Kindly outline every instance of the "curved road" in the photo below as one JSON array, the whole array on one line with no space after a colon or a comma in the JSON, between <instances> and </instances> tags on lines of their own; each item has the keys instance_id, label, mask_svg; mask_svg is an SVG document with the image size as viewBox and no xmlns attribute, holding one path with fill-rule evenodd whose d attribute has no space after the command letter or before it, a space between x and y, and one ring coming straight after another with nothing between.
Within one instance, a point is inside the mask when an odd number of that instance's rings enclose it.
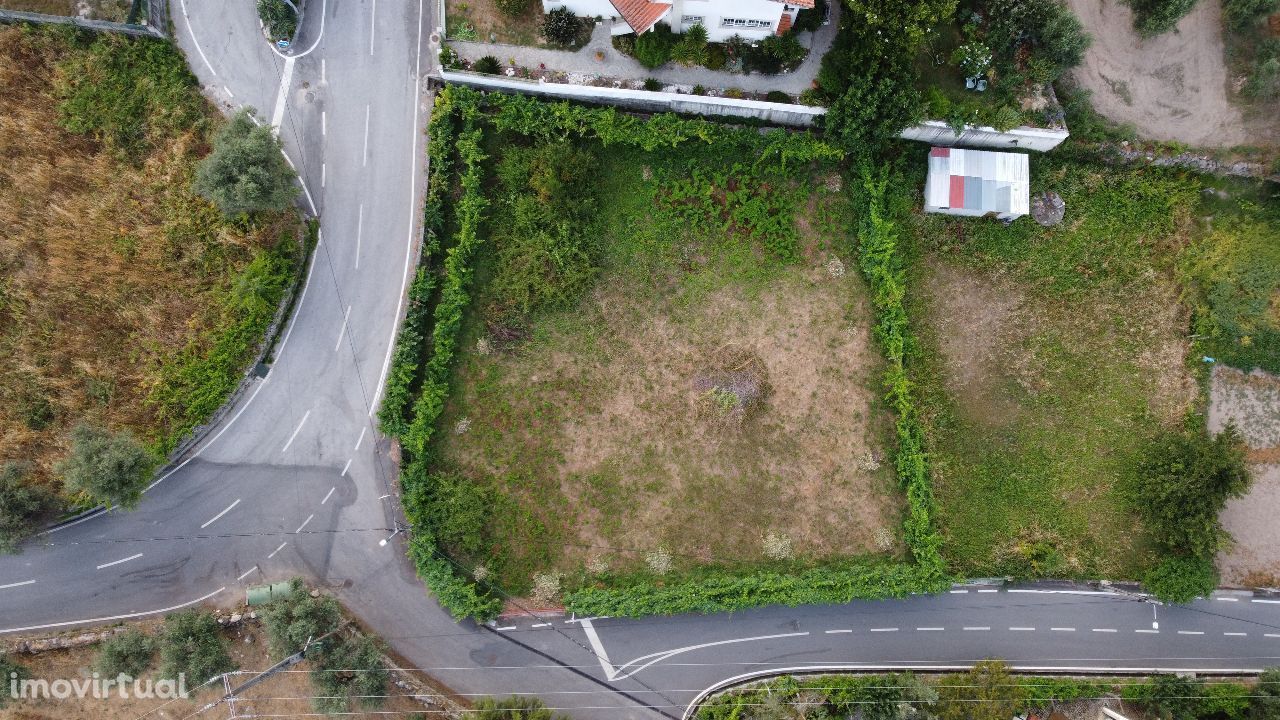
<instances>
[{"instance_id":1,"label":"curved road","mask_svg":"<svg viewBox=\"0 0 1280 720\"><path fill-rule=\"evenodd\" d=\"M172 0L178 42L207 92L228 111L248 104L277 128L323 228L302 296L266 377L257 379L193 453L149 491L137 511L98 516L32 541L20 555L0 557L0 634L32 633L152 614L203 602L237 604L246 586L303 575L328 586L411 666L424 669L462 695L536 694L579 717L679 717L686 704L710 684L770 669L864 664L941 667L999 655L1025 668L1249 670L1280 664L1280 601L1227 594L1180 608L1160 607L1120 594L1068 588L960 588L947 595L830 607L774 608L737 614L636 620L525 619L491 628L455 623L426 595L403 551L403 535L382 546L397 518L395 466L372 422L419 237L418 219L424 174L425 73L435 59L433 4L422 0L309 0L308 16L292 57L278 54L262 40L252 1L215 3Z\"/></svg>"}]
</instances>

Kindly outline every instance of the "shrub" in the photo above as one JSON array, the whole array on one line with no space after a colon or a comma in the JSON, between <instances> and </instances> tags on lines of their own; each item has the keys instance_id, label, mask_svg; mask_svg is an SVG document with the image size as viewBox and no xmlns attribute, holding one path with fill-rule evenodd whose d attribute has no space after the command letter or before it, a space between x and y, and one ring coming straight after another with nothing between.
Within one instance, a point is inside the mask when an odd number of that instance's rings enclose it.
<instances>
[{"instance_id":1,"label":"shrub","mask_svg":"<svg viewBox=\"0 0 1280 720\"><path fill-rule=\"evenodd\" d=\"M1125 701L1135 703L1162 720L1191 720L1200 716L1202 707L1201 697L1204 685L1203 681L1176 675L1159 675L1145 682L1130 684L1123 687L1122 696Z\"/></svg>"},{"instance_id":2,"label":"shrub","mask_svg":"<svg viewBox=\"0 0 1280 720\"><path fill-rule=\"evenodd\" d=\"M359 705L367 709L376 709L383 704L389 680L378 643L373 638L365 637L350 639L339 636L330 638L307 654L314 664L311 676L318 693L313 703L318 711L331 714L344 713L350 709L352 700L357 700Z\"/></svg>"},{"instance_id":3,"label":"shrub","mask_svg":"<svg viewBox=\"0 0 1280 720\"><path fill-rule=\"evenodd\" d=\"M1253 720L1280 720L1280 669L1271 668L1260 674L1252 703L1252 713L1249 717Z\"/></svg>"},{"instance_id":4,"label":"shrub","mask_svg":"<svg viewBox=\"0 0 1280 720\"><path fill-rule=\"evenodd\" d=\"M0 554L13 552L20 541L34 530L34 521L51 505L51 498L45 490L28 482L29 467L27 463L15 461L0 462Z\"/></svg>"},{"instance_id":5,"label":"shrub","mask_svg":"<svg viewBox=\"0 0 1280 720\"><path fill-rule=\"evenodd\" d=\"M100 644L93 668L105 678L114 678L122 674L138 679L151 666L157 645L156 640L135 628L113 636Z\"/></svg>"},{"instance_id":6,"label":"shrub","mask_svg":"<svg viewBox=\"0 0 1280 720\"><path fill-rule=\"evenodd\" d=\"M0 678L4 681L4 691L0 693L0 708L3 708L10 699L10 694L8 686L9 681L14 680L21 681L29 677L29 673L26 667L10 659L6 653L0 651Z\"/></svg>"},{"instance_id":7,"label":"shrub","mask_svg":"<svg viewBox=\"0 0 1280 720\"><path fill-rule=\"evenodd\" d=\"M581 26L581 20L566 6L562 6L552 10L544 16L542 33L548 42L557 45L565 46L573 44L577 39L578 33Z\"/></svg>"},{"instance_id":8,"label":"shrub","mask_svg":"<svg viewBox=\"0 0 1280 720\"><path fill-rule=\"evenodd\" d=\"M450 46L446 44L441 48L440 57L441 65L446 69L455 70L463 68L463 61L460 55Z\"/></svg>"},{"instance_id":9,"label":"shrub","mask_svg":"<svg viewBox=\"0 0 1280 720\"><path fill-rule=\"evenodd\" d=\"M659 22L651 30L640 35L636 38L634 48L634 57L645 67L651 69L659 67L671 60L673 48L676 41L669 25Z\"/></svg>"},{"instance_id":10,"label":"shrub","mask_svg":"<svg viewBox=\"0 0 1280 720\"><path fill-rule=\"evenodd\" d=\"M1148 447L1139 462L1133 493L1136 506L1153 538L1164 547L1181 554L1210 558L1222 547L1227 536L1217 517L1228 498L1241 496L1247 490L1250 480L1245 464L1245 447L1235 426L1229 426L1213 438L1203 431L1163 431Z\"/></svg>"},{"instance_id":11,"label":"shrub","mask_svg":"<svg viewBox=\"0 0 1280 720\"><path fill-rule=\"evenodd\" d=\"M1245 94L1258 100L1269 101L1280 98L1280 54L1268 56L1267 51L1277 41L1271 41L1263 44L1254 68L1243 89Z\"/></svg>"},{"instance_id":12,"label":"shrub","mask_svg":"<svg viewBox=\"0 0 1280 720\"><path fill-rule=\"evenodd\" d=\"M663 83L654 78L646 78L643 83L643 89L652 92L657 92L662 90L664 86Z\"/></svg>"},{"instance_id":13,"label":"shrub","mask_svg":"<svg viewBox=\"0 0 1280 720\"><path fill-rule=\"evenodd\" d=\"M707 46L707 51L705 60L703 64L709 69L715 71L720 71L724 69L728 61L728 57L724 45L719 43L709 43Z\"/></svg>"},{"instance_id":14,"label":"shrub","mask_svg":"<svg viewBox=\"0 0 1280 720\"><path fill-rule=\"evenodd\" d=\"M1060 0L989 0L984 16L988 23L987 44L991 47L1001 74L1013 76L1017 74L1017 54L1026 46L1034 55L1049 64L1047 73L1054 80L1066 70L1079 64L1091 41L1080 22Z\"/></svg>"},{"instance_id":15,"label":"shrub","mask_svg":"<svg viewBox=\"0 0 1280 720\"><path fill-rule=\"evenodd\" d=\"M702 65L706 63L708 55L707 47L708 39L708 34L706 29L701 23L697 23L686 30L671 51L671 58L685 66Z\"/></svg>"},{"instance_id":16,"label":"shrub","mask_svg":"<svg viewBox=\"0 0 1280 720\"><path fill-rule=\"evenodd\" d=\"M939 679L935 687L938 694L938 700L932 709L940 720L1005 720L1016 716L1023 707L1027 698L1026 689L1014 681L1007 663L997 660L984 660L976 663L967 674L945 676Z\"/></svg>"},{"instance_id":17,"label":"shrub","mask_svg":"<svg viewBox=\"0 0 1280 720\"><path fill-rule=\"evenodd\" d=\"M900 131L918 121L922 116L923 104L920 92L908 81L888 75L874 78L860 77L854 79L847 91L832 104L823 119L823 129L851 153L867 154L873 153L895 138Z\"/></svg>"},{"instance_id":18,"label":"shrub","mask_svg":"<svg viewBox=\"0 0 1280 720\"><path fill-rule=\"evenodd\" d=\"M567 720L567 716L553 714L540 699L533 697L513 696L499 701L492 698L483 698L476 703L474 714L475 720Z\"/></svg>"},{"instance_id":19,"label":"shrub","mask_svg":"<svg viewBox=\"0 0 1280 720\"><path fill-rule=\"evenodd\" d=\"M773 74L798 67L809 52L800 42L795 34L789 33L783 36L771 35L760 42L758 46L747 50L744 58L746 69L769 74Z\"/></svg>"},{"instance_id":20,"label":"shrub","mask_svg":"<svg viewBox=\"0 0 1280 720\"><path fill-rule=\"evenodd\" d=\"M491 55L487 55L474 62L472 69L473 71L485 74L497 75L502 73L502 67L500 61L495 57Z\"/></svg>"},{"instance_id":21,"label":"shrub","mask_svg":"<svg viewBox=\"0 0 1280 720\"><path fill-rule=\"evenodd\" d=\"M1277 0L1225 0L1223 7L1224 18L1233 29L1242 30L1255 22L1258 18L1275 12L1277 8Z\"/></svg>"},{"instance_id":22,"label":"shrub","mask_svg":"<svg viewBox=\"0 0 1280 720\"><path fill-rule=\"evenodd\" d=\"M787 93L774 90L776 91L769 91L766 95L766 101L778 103L784 103L789 104L794 102L794 99Z\"/></svg>"},{"instance_id":23,"label":"shrub","mask_svg":"<svg viewBox=\"0 0 1280 720\"><path fill-rule=\"evenodd\" d=\"M503 13L511 17L517 17L526 11L531 4L531 0L492 0L495 6Z\"/></svg>"},{"instance_id":24,"label":"shrub","mask_svg":"<svg viewBox=\"0 0 1280 720\"><path fill-rule=\"evenodd\" d=\"M822 20L826 11L828 0L817 0L814 7L800 10L793 25L792 32L813 32L818 30L822 25Z\"/></svg>"},{"instance_id":25,"label":"shrub","mask_svg":"<svg viewBox=\"0 0 1280 720\"><path fill-rule=\"evenodd\" d=\"M691 92L693 95L704 96L708 93L706 89L702 84L697 84L692 88Z\"/></svg>"},{"instance_id":26,"label":"shrub","mask_svg":"<svg viewBox=\"0 0 1280 720\"><path fill-rule=\"evenodd\" d=\"M274 600L263 609L262 617L267 630L272 653L279 660L303 649L307 642L337 630L341 621L341 613L338 603L333 597L324 594L314 598L300 579L293 579L288 595Z\"/></svg>"},{"instance_id":27,"label":"shrub","mask_svg":"<svg viewBox=\"0 0 1280 720\"><path fill-rule=\"evenodd\" d=\"M1186 603L1200 597L1208 596L1217 586L1218 578L1212 559L1201 557L1174 557L1165 557L1144 576L1143 582L1148 591L1162 601L1172 603Z\"/></svg>"},{"instance_id":28,"label":"shrub","mask_svg":"<svg viewBox=\"0 0 1280 720\"><path fill-rule=\"evenodd\" d=\"M194 687L235 668L227 652L219 624L212 613L195 610L189 610L166 616L160 636L160 673L164 678L176 679L181 675L186 677L190 686Z\"/></svg>"},{"instance_id":29,"label":"shrub","mask_svg":"<svg viewBox=\"0 0 1280 720\"><path fill-rule=\"evenodd\" d=\"M238 111L215 137L213 152L197 166L193 190L213 202L228 216L255 212L284 210L295 200L300 191L295 183L295 174L284 158L280 141L269 126L256 126L251 117L251 110Z\"/></svg>"},{"instance_id":30,"label":"shrub","mask_svg":"<svg viewBox=\"0 0 1280 720\"><path fill-rule=\"evenodd\" d=\"M293 9L283 0L258 0L257 5L258 13L272 40L291 40L297 29L297 16Z\"/></svg>"},{"instance_id":31,"label":"shrub","mask_svg":"<svg viewBox=\"0 0 1280 720\"><path fill-rule=\"evenodd\" d=\"M71 433L71 452L57 467L69 490L83 494L96 502L132 509L136 506L156 464L155 460L128 430L115 433L82 423L74 427Z\"/></svg>"},{"instance_id":32,"label":"shrub","mask_svg":"<svg viewBox=\"0 0 1280 720\"><path fill-rule=\"evenodd\" d=\"M1178 21L1192 10L1198 0L1129 0L1134 13L1134 27L1143 37L1152 37L1173 30L1176 26Z\"/></svg>"}]
</instances>

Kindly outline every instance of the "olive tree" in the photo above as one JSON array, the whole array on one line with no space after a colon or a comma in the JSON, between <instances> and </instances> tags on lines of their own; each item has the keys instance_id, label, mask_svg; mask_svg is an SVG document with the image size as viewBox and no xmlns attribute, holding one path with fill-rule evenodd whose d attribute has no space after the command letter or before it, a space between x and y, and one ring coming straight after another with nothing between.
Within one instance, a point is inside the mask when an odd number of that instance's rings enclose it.
<instances>
[{"instance_id":1,"label":"olive tree","mask_svg":"<svg viewBox=\"0 0 1280 720\"><path fill-rule=\"evenodd\" d=\"M136 506L156 464L155 457L128 431L113 432L81 422L71 432L71 452L57 467L70 491L82 493L95 501L110 505L131 508Z\"/></svg>"},{"instance_id":2,"label":"olive tree","mask_svg":"<svg viewBox=\"0 0 1280 720\"><path fill-rule=\"evenodd\" d=\"M295 174L283 156L281 143L270 127L257 125L253 120L251 110L245 109L237 113L215 136L213 152L199 163L193 187L197 193L212 201L227 215L285 209L298 197L299 190L295 183Z\"/></svg>"}]
</instances>

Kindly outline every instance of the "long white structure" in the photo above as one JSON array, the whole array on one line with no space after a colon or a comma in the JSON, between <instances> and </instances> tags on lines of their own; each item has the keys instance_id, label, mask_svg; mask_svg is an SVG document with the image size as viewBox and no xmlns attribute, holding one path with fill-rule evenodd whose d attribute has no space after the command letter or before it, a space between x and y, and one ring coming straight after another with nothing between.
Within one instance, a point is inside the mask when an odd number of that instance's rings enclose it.
<instances>
[{"instance_id":1,"label":"long white structure","mask_svg":"<svg viewBox=\"0 0 1280 720\"><path fill-rule=\"evenodd\" d=\"M814 8L816 0L666 0L543 0L544 12L566 6L578 16L600 17L613 22L613 35L648 32L659 22L666 22L677 34L699 23L707 29L709 41L722 42L736 35L748 40L760 40L770 35L786 33L792 26L800 9Z\"/></svg>"}]
</instances>

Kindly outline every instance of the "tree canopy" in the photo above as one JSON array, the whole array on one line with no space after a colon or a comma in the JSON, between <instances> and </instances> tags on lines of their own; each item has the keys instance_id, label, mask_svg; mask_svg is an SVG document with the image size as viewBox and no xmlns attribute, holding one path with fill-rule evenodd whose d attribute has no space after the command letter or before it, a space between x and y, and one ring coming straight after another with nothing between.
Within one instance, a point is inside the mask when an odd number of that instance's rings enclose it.
<instances>
[{"instance_id":1,"label":"tree canopy","mask_svg":"<svg viewBox=\"0 0 1280 720\"><path fill-rule=\"evenodd\" d=\"M285 160L280 142L270 127L255 125L250 110L240 110L215 137L213 152L198 165L194 185L195 191L214 203L227 215L286 209L300 193L294 182L296 176Z\"/></svg>"}]
</instances>

